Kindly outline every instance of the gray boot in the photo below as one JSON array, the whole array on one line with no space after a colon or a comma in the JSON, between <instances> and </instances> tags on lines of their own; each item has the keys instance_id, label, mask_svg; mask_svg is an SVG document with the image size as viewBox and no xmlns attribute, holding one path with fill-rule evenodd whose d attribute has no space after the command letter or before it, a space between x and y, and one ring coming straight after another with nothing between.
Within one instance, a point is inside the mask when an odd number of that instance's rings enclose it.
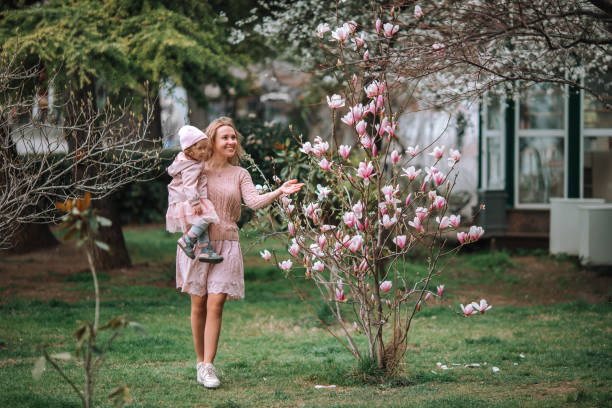
<instances>
[{"instance_id":1,"label":"gray boot","mask_svg":"<svg viewBox=\"0 0 612 408\"><path fill-rule=\"evenodd\" d=\"M190 259L195 259L194 248L195 242L196 244L196 239L195 237L191 237L187 234L184 234L177 242L178 245L185 253Z\"/></svg>"},{"instance_id":2,"label":"gray boot","mask_svg":"<svg viewBox=\"0 0 612 408\"><path fill-rule=\"evenodd\" d=\"M197 259L201 262L216 264L222 262L224 258L212 250L208 235L208 231L206 231L198 238L197 243L199 248L201 248L200 252Z\"/></svg>"}]
</instances>

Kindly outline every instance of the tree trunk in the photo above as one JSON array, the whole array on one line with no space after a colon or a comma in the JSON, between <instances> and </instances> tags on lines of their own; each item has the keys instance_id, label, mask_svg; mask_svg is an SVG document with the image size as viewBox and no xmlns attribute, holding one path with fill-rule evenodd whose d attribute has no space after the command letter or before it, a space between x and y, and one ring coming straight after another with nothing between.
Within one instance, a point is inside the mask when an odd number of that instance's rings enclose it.
<instances>
[{"instance_id":1,"label":"tree trunk","mask_svg":"<svg viewBox=\"0 0 612 408\"><path fill-rule=\"evenodd\" d=\"M112 195L102 199L92 201L92 208L96 209L98 214L111 220L113 224L109 227L102 227L94 238L105 243L110 247L110 251L103 250L95 245L91 248L93 255L95 268L100 270L127 267L131 267L131 261L125 243L121 227L117 203Z\"/></svg>"},{"instance_id":2,"label":"tree trunk","mask_svg":"<svg viewBox=\"0 0 612 408\"><path fill-rule=\"evenodd\" d=\"M12 237L12 246L5 252L13 254L19 254L56 246L58 242L51 232L47 224L21 224L11 233ZM10 126L8 118L1 118L0 123L4 124L0 130L0 143L5 150L0 156L0 162L5 160L10 163L18 160L18 153L14 144L11 143ZM9 167L3 167L4 171L0 171L0 185L4 188L9 188L9 181L18 180L18 175L10 174ZM25 215L28 211L32 212L32 207L27 206L20 215ZM2 166L6 163L0 163Z\"/></svg>"},{"instance_id":3,"label":"tree trunk","mask_svg":"<svg viewBox=\"0 0 612 408\"><path fill-rule=\"evenodd\" d=\"M59 242L51 232L48 224L21 224L13 233L13 246L7 250L7 253L14 254L21 254L56 246Z\"/></svg>"},{"instance_id":4,"label":"tree trunk","mask_svg":"<svg viewBox=\"0 0 612 408\"><path fill-rule=\"evenodd\" d=\"M97 200L92 201L92 208L97 209L100 215L112 220L112 226L101 228L96 237L97 240L105 243L110 246L111 250L107 252L96 246L91 248L94 258L94 264L97 269L108 269L124 267L130 267L131 263L122 233L117 207L114 203L112 196ZM91 98L95 98L95 91L92 80L89 85L82 88L73 89L69 96L72 100L67 103L65 112L67 125L75 124L78 121L80 110L89 103L95 103L95 99L91 102ZM84 136L80 135L78 131L72 131L64 135L72 152L79 147L79 141L84 140ZM83 168L75 171L74 177L82 177Z\"/></svg>"}]
</instances>

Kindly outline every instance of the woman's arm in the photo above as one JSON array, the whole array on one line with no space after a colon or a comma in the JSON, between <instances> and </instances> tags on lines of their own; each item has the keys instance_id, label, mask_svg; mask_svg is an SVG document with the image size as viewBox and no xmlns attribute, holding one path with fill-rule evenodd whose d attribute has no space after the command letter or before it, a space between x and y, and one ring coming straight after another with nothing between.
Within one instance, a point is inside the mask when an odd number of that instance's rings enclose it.
<instances>
[{"instance_id":1,"label":"woman's arm","mask_svg":"<svg viewBox=\"0 0 612 408\"><path fill-rule=\"evenodd\" d=\"M283 194L291 194L298 191L304 185L301 183L297 183L297 180L292 180L285 182L282 186L275 190L267 193L261 194L258 193L253 184L252 179L248 171L243 169L241 176L240 183L242 198L247 206L254 210L261 208L268 205Z\"/></svg>"}]
</instances>

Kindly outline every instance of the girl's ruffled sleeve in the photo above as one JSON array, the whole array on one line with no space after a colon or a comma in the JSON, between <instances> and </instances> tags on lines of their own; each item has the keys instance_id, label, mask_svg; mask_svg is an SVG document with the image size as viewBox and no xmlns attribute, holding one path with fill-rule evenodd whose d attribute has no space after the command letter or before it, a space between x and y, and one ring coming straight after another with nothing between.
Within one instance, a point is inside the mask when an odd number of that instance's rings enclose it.
<instances>
[{"instance_id":1,"label":"girl's ruffled sleeve","mask_svg":"<svg viewBox=\"0 0 612 408\"><path fill-rule=\"evenodd\" d=\"M199 204L200 200L200 193L198 190L198 181L202 168L201 163L195 163L183 169L181 173L183 184L183 190L186 196L189 203L193 206Z\"/></svg>"},{"instance_id":2,"label":"girl's ruffled sleeve","mask_svg":"<svg viewBox=\"0 0 612 408\"><path fill-rule=\"evenodd\" d=\"M258 192L255 188L250 175L247 170L241 168L240 177L240 183L241 193L244 203L249 207L254 210L267 206L275 200L278 196L276 192L271 192L260 194Z\"/></svg>"}]
</instances>

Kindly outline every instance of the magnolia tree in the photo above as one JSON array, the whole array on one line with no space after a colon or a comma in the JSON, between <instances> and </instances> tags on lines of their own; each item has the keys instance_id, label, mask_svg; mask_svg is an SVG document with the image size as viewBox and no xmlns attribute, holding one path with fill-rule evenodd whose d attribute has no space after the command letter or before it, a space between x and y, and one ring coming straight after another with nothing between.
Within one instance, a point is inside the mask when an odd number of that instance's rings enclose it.
<instances>
[{"instance_id":1,"label":"magnolia tree","mask_svg":"<svg viewBox=\"0 0 612 408\"><path fill-rule=\"evenodd\" d=\"M401 33L398 25L378 19L371 22L377 37L369 45L356 23L350 21L333 29L322 23L315 34L321 38L328 36L326 46L338 62L330 68L346 86L341 94L326 96L333 119L341 118L339 125L350 129L352 142L340 145L336 140L338 130L333 124L331 142L319 138L302 144L300 151L312 163L305 196L294 201L286 197L282 199L281 213L287 222L290 259L273 259L282 270L291 275L301 273L315 285L337 320L345 339L338 338L356 358L374 360L378 368L392 374L404 356L413 317L433 298L444 296L444 285L432 286L432 278L439 279L450 257L463 246L476 241L485 233L482 227L462 225L460 215L449 212L448 202L457 179L461 153L453 148L438 145L416 146L400 149L396 139L397 123L393 108L397 106L397 79L383 68L373 72L369 61L374 58L391 59L394 53L390 46ZM408 265L407 258L415 253L426 257L426 270L415 276ZM456 310L466 317L490 308L484 299ZM422 169L415 165L417 156L425 156L428 162ZM272 260L272 254L266 250L260 254L267 260ZM431 58L443 58L443 54L433 51ZM366 336L367 342L356 341L355 336Z\"/></svg>"},{"instance_id":2,"label":"magnolia tree","mask_svg":"<svg viewBox=\"0 0 612 408\"><path fill-rule=\"evenodd\" d=\"M339 21L354 21L360 31L358 36L349 35L345 51L364 42L370 46L369 59L373 70L378 71L384 66L385 71L403 78L406 84L406 93L418 99L422 107L439 107L448 102L474 96L493 89L503 92L506 87L512 91L541 82L563 84L583 88L597 98L610 110L609 68L612 64L611 44L612 4L607 0L560 0L466 1L432 0L425 2L410 0L372 1L354 1L302 0L289 3L278 0L262 2L261 6L270 9L270 16L265 17L258 27L271 43L283 49L306 70L326 71L319 64L321 58L330 57L328 61L335 63L335 52L329 52L328 41L333 31L338 38L345 35L329 26L337 26ZM332 78L324 75L323 87L329 88ZM379 52L386 47L393 51L386 55ZM378 18L381 25L374 25ZM316 31L321 37L312 36ZM381 36L388 40L381 43Z\"/></svg>"}]
</instances>

